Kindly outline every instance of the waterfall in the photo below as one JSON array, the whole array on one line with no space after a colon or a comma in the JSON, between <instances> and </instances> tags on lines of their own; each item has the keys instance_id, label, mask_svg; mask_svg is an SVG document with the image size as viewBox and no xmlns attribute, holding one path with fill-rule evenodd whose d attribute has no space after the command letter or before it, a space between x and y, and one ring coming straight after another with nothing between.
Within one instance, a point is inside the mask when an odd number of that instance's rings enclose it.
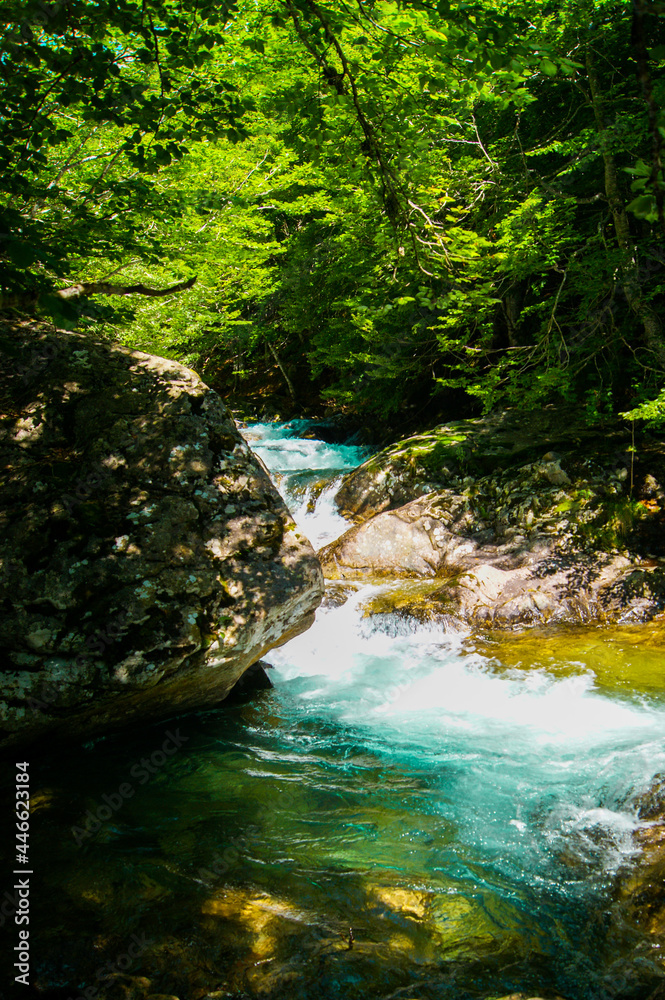
<instances>
[{"instance_id":1,"label":"waterfall","mask_svg":"<svg viewBox=\"0 0 665 1000\"><path fill-rule=\"evenodd\" d=\"M348 444L332 445L317 439L297 437L312 423L304 420L295 420L286 424L274 423L253 424L243 429L243 434L254 452L262 459L291 510L296 522L317 549L339 536L350 526L338 512L333 499L341 477L361 463L368 454L368 449Z\"/></svg>"}]
</instances>

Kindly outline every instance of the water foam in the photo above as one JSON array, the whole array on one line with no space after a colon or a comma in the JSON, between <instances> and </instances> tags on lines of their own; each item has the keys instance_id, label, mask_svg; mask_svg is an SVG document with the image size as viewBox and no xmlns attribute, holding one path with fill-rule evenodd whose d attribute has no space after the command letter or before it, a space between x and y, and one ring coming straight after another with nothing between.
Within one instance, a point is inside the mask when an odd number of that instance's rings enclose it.
<instances>
[{"instance_id":1,"label":"water foam","mask_svg":"<svg viewBox=\"0 0 665 1000\"><path fill-rule=\"evenodd\" d=\"M296 437L314 424L305 420L297 420L287 423L256 423L243 429L243 435L252 449L262 460L271 473L278 489L284 498L297 524L315 548L334 540L349 528L349 524L339 513L334 499L342 473L353 469L367 457L367 448L351 445L331 445L318 439Z\"/></svg>"},{"instance_id":2,"label":"water foam","mask_svg":"<svg viewBox=\"0 0 665 1000\"><path fill-rule=\"evenodd\" d=\"M362 587L342 606L320 610L313 628L267 656L275 668L276 689L284 704L299 717L325 719L357 734L373 750L407 762L417 761L446 792L438 807L457 824L467 842L498 858L498 865L525 865L533 871L547 868L552 856L574 853L579 862L593 862L609 873L634 853L632 834L640 825L633 803L665 763L665 706L637 699L610 697L597 689L591 664L580 665L580 674L558 677L541 668L533 671L503 669L495 662L465 649L466 632L443 632L439 626L413 624L410 631L375 628L363 609L381 587Z\"/></svg>"},{"instance_id":3,"label":"water foam","mask_svg":"<svg viewBox=\"0 0 665 1000\"><path fill-rule=\"evenodd\" d=\"M273 423L256 423L242 429L243 435L251 447L262 459L271 472L284 473L307 470L314 476L320 471L352 469L361 463L367 455L367 449L355 445L331 444L312 438L303 438L295 436L311 425L306 421L293 421L287 424Z\"/></svg>"},{"instance_id":4,"label":"water foam","mask_svg":"<svg viewBox=\"0 0 665 1000\"><path fill-rule=\"evenodd\" d=\"M346 678L350 712L357 697L357 686L373 678L382 693L377 713L397 719L415 715L422 719L435 715L442 727L453 725L455 719L483 722L529 733L532 739L541 742L584 742L620 738L622 734L656 735L663 722L663 713L638 700L611 698L597 690L592 670L588 666L574 676L558 677L541 668L533 671L501 670L491 660L463 649L467 631L445 632L437 624L413 625L406 632L401 628L386 629L383 615L380 628L375 628L363 609L382 587L364 585L343 606L319 611L315 626L272 655L284 679L307 676L320 678L322 697L330 686Z\"/></svg>"},{"instance_id":5,"label":"water foam","mask_svg":"<svg viewBox=\"0 0 665 1000\"><path fill-rule=\"evenodd\" d=\"M454 824L463 843L512 877L546 883L555 892L578 877L570 858L608 873L616 870L634 851L633 833L639 824L636 801L665 766L665 704L636 697L609 695L596 687L592 653L581 657L572 675L558 677L546 668L511 669L466 647L467 630L446 630L439 624L421 624L390 614L368 615L365 608L382 588L362 586L341 606L319 610L313 628L267 656L275 668L276 696L296 729L308 720L322 720L345 739L353 738L407 772L426 774L430 793L424 808L438 812ZM280 487L304 531L318 544L337 536L347 525L334 508L335 475L361 460L361 450L300 438L285 438L278 425L256 425L247 432L251 445L280 479ZM302 477L305 468L319 484L318 500ZM320 492L321 470L331 482ZM568 860L557 868L559 856Z\"/></svg>"},{"instance_id":6,"label":"water foam","mask_svg":"<svg viewBox=\"0 0 665 1000\"><path fill-rule=\"evenodd\" d=\"M316 549L327 543L336 539L349 528L349 523L339 512L334 498L339 487L340 477L335 476L330 484L316 497L312 497L311 491L307 491L305 497L299 501L287 491L286 498L293 515L295 521Z\"/></svg>"}]
</instances>

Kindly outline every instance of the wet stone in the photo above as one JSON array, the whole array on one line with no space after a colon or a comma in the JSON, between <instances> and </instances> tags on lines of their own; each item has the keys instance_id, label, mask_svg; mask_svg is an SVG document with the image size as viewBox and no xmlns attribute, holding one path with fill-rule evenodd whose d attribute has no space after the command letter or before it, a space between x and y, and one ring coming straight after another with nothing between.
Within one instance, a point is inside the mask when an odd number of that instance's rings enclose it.
<instances>
[{"instance_id":1,"label":"wet stone","mask_svg":"<svg viewBox=\"0 0 665 1000\"><path fill-rule=\"evenodd\" d=\"M665 468L665 446L657 437L643 447L634 493L614 475L617 446L625 430L618 426L600 431L585 426L577 414L554 410L535 416L527 434L517 414L505 413L441 426L428 433L403 440L377 454L345 478L336 496L338 506L357 523L319 552L326 578L338 581L432 577L447 583L445 609L463 619L500 627L515 627L548 622L649 620L665 610L665 520L656 496ZM421 473L447 452L455 452L460 470L472 466L475 474L451 477L440 468L439 485L423 495Z\"/></svg>"}]
</instances>

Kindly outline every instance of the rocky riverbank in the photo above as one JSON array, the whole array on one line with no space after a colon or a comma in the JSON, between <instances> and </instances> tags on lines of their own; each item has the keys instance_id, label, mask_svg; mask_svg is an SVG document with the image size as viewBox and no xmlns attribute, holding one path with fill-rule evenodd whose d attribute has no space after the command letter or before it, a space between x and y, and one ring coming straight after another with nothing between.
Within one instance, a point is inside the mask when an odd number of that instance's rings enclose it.
<instances>
[{"instance_id":1,"label":"rocky riverbank","mask_svg":"<svg viewBox=\"0 0 665 1000\"><path fill-rule=\"evenodd\" d=\"M343 536L319 552L326 577L341 582L329 588L328 601L343 601L351 581L394 580L395 585L375 596L366 609L368 615L393 611L423 619L462 620L485 629L588 622L643 622L661 615L665 607L665 444L661 435L639 435L634 441L632 428L613 423L599 429L588 428L574 411L546 410L529 417L509 411L484 418L447 424L384 449L346 477L336 496L339 509L356 523ZM647 936L642 946L644 964L662 971L662 951L665 944L665 790L662 777L638 806L633 860L618 874L613 919ZM659 988L649 1000L665 996Z\"/></svg>"},{"instance_id":2,"label":"rocky riverbank","mask_svg":"<svg viewBox=\"0 0 665 1000\"><path fill-rule=\"evenodd\" d=\"M345 478L336 498L340 511L358 523L319 553L326 578L340 580L408 577L441 580L441 588L429 601L446 612L467 620L500 626L563 621L643 621L665 609L665 443L661 436L641 437L634 451L630 428L616 424L590 429L574 411L554 409L531 414L509 412L448 424L385 449Z\"/></svg>"},{"instance_id":3,"label":"rocky riverbank","mask_svg":"<svg viewBox=\"0 0 665 1000\"><path fill-rule=\"evenodd\" d=\"M638 862L622 882L619 902L626 910L631 921L651 937L651 954L647 957L665 974L665 775L661 774L657 778L652 788L639 805L639 817L641 824L635 835L636 846L639 851ZM653 1000L660 1000L665 994L665 986L654 996Z\"/></svg>"},{"instance_id":4,"label":"rocky riverbank","mask_svg":"<svg viewBox=\"0 0 665 1000\"><path fill-rule=\"evenodd\" d=\"M0 333L6 363L1 377L2 411L0 446L2 457L0 573L2 668L0 675L0 746L30 740L55 730L78 736L104 731L116 725L220 702L251 663L310 624L323 591L319 564L310 545L298 530L263 466L251 453L220 397L183 365L80 335L30 323L5 325Z\"/></svg>"}]
</instances>

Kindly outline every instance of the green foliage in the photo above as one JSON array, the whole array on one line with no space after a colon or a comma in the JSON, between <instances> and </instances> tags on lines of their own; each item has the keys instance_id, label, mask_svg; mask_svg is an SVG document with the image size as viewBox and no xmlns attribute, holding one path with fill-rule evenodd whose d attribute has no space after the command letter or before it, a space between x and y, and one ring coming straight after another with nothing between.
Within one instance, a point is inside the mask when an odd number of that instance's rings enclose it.
<instances>
[{"instance_id":1,"label":"green foliage","mask_svg":"<svg viewBox=\"0 0 665 1000\"><path fill-rule=\"evenodd\" d=\"M0 279L7 306L25 303L68 322L119 336L128 344L185 360L233 394L249 393L266 384L303 400L313 397L374 420L421 419L507 404L530 408L557 399L581 401L593 420L618 409L655 421L663 409L661 340L648 316L662 311L664 272L658 201L662 176L653 124L662 130L664 26L655 16L649 21L648 96L636 78L629 9L614 0L566 0L558 5L480 0L474 3L317 3L311 0L170 1L29 3L9 5L0 72L3 97ZM66 307L52 292L74 282L106 280L166 287L196 274L196 286L174 299L96 299ZM613 169L617 190L606 187Z\"/></svg>"},{"instance_id":2,"label":"green foliage","mask_svg":"<svg viewBox=\"0 0 665 1000\"><path fill-rule=\"evenodd\" d=\"M655 223L659 221L659 215L657 197L657 192L661 192L661 197L665 190L665 175L662 168L654 170L653 164L640 159L633 168L625 168L626 172L634 176L635 180L631 184L631 191L637 195L627 206L627 210L631 212L637 217ZM665 116L661 116L661 123L658 130L665 136Z\"/></svg>"},{"instance_id":3,"label":"green foliage","mask_svg":"<svg viewBox=\"0 0 665 1000\"><path fill-rule=\"evenodd\" d=\"M596 546L610 552L622 549L628 544L628 538L638 522L653 516L653 512L641 502L630 497L619 497L615 499L605 499L601 511L592 521L581 526L581 534L585 536Z\"/></svg>"},{"instance_id":4,"label":"green foliage","mask_svg":"<svg viewBox=\"0 0 665 1000\"><path fill-rule=\"evenodd\" d=\"M210 50L224 43L224 24L234 6L198 0L183 7L158 0L141 4L126 0L102 4L81 0L41 2L6 4L0 70L4 112L0 134L0 173L4 179L0 223L3 230L0 279L5 290L53 287L53 279L72 276L71 269L99 256L123 262L134 252L146 260L156 259L162 250L149 231L152 216L168 218L174 207L156 191L153 179L162 167L181 158L192 140L244 133L241 121L246 106L233 86L220 75Z\"/></svg>"},{"instance_id":5,"label":"green foliage","mask_svg":"<svg viewBox=\"0 0 665 1000\"><path fill-rule=\"evenodd\" d=\"M665 390L663 388L656 398L648 400L639 404L631 410L620 414L623 417L628 420L636 420L645 421L654 426L659 426L665 424Z\"/></svg>"}]
</instances>

